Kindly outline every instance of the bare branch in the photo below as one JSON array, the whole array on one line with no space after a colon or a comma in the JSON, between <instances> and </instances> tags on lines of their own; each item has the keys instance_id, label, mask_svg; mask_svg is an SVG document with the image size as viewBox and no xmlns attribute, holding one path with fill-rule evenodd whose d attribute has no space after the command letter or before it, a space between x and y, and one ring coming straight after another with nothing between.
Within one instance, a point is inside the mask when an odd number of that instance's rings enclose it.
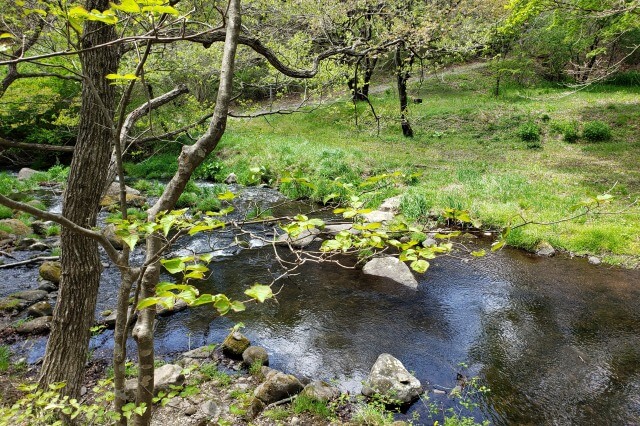
<instances>
[{"instance_id":1,"label":"bare branch","mask_svg":"<svg viewBox=\"0 0 640 426\"><path fill-rule=\"evenodd\" d=\"M36 150L56 152L73 152L76 147L70 146L60 146L45 144L40 144L19 142L11 141L0 137L0 146L11 148L15 148L32 150Z\"/></svg>"}]
</instances>

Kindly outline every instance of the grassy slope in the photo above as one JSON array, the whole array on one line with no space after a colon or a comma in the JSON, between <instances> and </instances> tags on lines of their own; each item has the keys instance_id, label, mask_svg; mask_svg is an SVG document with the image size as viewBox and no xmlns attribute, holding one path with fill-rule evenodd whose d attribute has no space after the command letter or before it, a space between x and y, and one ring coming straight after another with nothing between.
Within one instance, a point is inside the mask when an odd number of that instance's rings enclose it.
<instances>
[{"instance_id":1,"label":"grassy slope","mask_svg":"<svg viewBox=\"0 0 640 426\"><path fill-rule=\"evenodd\" d=\"M565 96L566 90L552 87L532 89L507 87L499 99L491 96L492 78L484 68L478 68L429 79L412 89L412 96L422 98L423 104L411 104L411 119L416 135L413 139L402 138L396 118L397 100L392 88L373 96L373 102L383 119L378 137L374 121L365 104L359 105L358 127L354 125L354 111L352 102L342 100L309 113L245 120L231 120L216 161L223 165L220 174L233 171L246 181L248 167L263 166L276 178L282 171L299 172L316 180L344 175L351 180L364 175L396 170L424 172L418 182L395 191L404 194L402 206L406 215L416 217L430 210L437 211L447 207L467 208L488 227L503 227L520 215L538 221L552 221L572 215L572 207L585 198L610 191L615 198L608 211L619 211L640 195L640 88L606 86L595 87ZM640 206L635 206L624 214L595 216L553 226L529 226L512 233L508 243L531 250L542 239L557 247L575 253L603 255L609 263L637 263L640 252ZM584 122L596 119L610 123L614 137L610 142L568 144L553 129L562 121ZM527 120L539 123L542 130L543 149L530 149L517 136L517 128Z\"/></svg>"}]
</instances>

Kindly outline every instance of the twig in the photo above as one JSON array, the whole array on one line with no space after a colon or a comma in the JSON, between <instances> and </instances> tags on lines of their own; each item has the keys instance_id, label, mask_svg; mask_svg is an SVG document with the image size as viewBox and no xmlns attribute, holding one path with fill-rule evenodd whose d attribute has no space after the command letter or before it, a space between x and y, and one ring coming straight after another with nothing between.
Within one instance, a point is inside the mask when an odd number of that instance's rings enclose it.
<instances>
[{"instance_id":1,"label":"twig","mask_svg":"<svg viewBox=\"0 0 640 426\"><path fill-rule=\"evenodd\" d=\"M32 263L40 261L47 261L58 260L60 256L45 256L41 257L38 257L26 260L13 263L9 264L0 265L0 269L7 268L15 267Z\"/></svg>"}]
</instances>

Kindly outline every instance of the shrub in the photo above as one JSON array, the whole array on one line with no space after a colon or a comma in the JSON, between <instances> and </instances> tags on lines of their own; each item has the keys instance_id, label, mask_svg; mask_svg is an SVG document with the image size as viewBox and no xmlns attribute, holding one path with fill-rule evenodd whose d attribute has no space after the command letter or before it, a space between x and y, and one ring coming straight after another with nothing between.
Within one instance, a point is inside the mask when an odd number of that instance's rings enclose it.
<instances>
[{"instance_id":1,"label":"shrub","mask_svg":"<svg viewBox=\"0 0 640 426\"><path fill-rule=\"evenodd\" d=\"M568 123L563 126L562 132L562 137L563 141L570 143L576 142L579 138L579 132L577 124L574 122L572 123Z\"/></svg>"},{"instance_id":2,"label":"shrub","mask_svg":"<svg viewBox=\"0 0 640 426\"><path fill-rule=\"evenodd\" d=\"M601 121L590 121L584 124L583 131L583 137L587 140L591 142L607 141L611 139L611 129L609 125Z\"/></svg>"},{"instance_id":3,"label":"shrub","mask_svg":"<svg viewBox=\"0 0 640 426\"><path fill-rule=\"evenodd\" d=\"M12 209L2 205L0 205L0 219L4 219L11 218L13 214L12 211Z\"/></svg>"},{"instance_id":4,"label":"shrub","mask_svg":"<svg viewBox=\"0 0 640 426\"><path fill-rule=\"evenodd\" d=\"M540 127L533 122L527 122L520 126L517 133L521 140L527 142L536 142L540 140Z\"/></svg>"}]
</instances>

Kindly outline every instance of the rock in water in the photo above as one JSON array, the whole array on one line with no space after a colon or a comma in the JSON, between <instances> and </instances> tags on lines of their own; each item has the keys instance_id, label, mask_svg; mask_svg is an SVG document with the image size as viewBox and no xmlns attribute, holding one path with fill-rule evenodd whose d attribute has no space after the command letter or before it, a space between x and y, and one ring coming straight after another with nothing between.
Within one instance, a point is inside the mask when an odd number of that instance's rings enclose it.
<instances>
[{"instance_id":1,"label":"rock in water","mask_svg":"<svg viewBox=\"0 0 640 426\"><path fill-rule=\"evenodd\" d=\"M556 254L556 250L554 249L552 245L545 241L541 241L536 247L536 254L539 256L550 257L555 255Z\"/></svg>"},{"instance_id":2,"label":"rock in water","mask_svg":"<svg viewBox=\"0 0 640 426\"><path fill-rule=\"evenodd\" d=\"M223 352L227 357L238 359L242 359L242 355L245 350L250 346L250 341L243 335L239 332L236 331L229 334L223 342L222 347Z\"/></svg>"},{"instance_id":3,"label":"rock in water","mask_svg":"<svg viewBox=\"0 0 640 426\"><path fill-rule=\"evenodd\" d=\"M417 289L418 283L408 266L403 262L394 257L388 256L375 258L366 263L362 270L364 274L385 277L393 280L410 288Z\"/></svg>"},{"instance_id":4,"label":"rock in water","mask_svg":"<svg viewBox=\"0 0 640 426\"><path fill-rule=\"evenodd\" d=\"M267 351L263 348L258 346L249 346L242 354L242 358L245 365L250 366L257 362L264 366L269 366L269 359Z\"/></svg>"},{"instance_id":5,"label":"rock in water","mask_svg":"<svg viewBox=\"0 0 640 426\"><path fill-rule=\"evenodd\" d=\"M46 316L51 316L53 312L53 309L50 303L45 301L41 301L36 303L28 308L28 312L29 316L36 318Z\"/></svg>"},{"instance_id":6,"label":"rock in water","mask_svg":"<svg viewBox=\"0 0 640 426\"><path fill-rule=\"evenodd\" d=\"M49 281L55 284L59 284L60 280L61 270L61 266L60 262L54 261L46 261L40 266L39 273L44 280Z\"/></svg>"},{"instance_id":7,"label":"rock in water","mask_svg":"<svg viewBox=\"0 0 640 426\"><path fill-rule=\"evenodd\" d=\"M50 325L52 318L51 316L43 316L26 322L16 327L16 332L19 334L42 334L48 332L50 329Z\"/></svg>"},{"instance_id":8,"label":"rock in water","mask_svg":"<svg viewBox=\"0 0 640 426\"><path fill-rule=\"evenodd\" d=\"M379 395L398 405L409 404L418 398L422 391L422 387L419 381L407 371L401 362L390 354L382 353L378 358L372 368L368 378L362 390L363 396L372 397L375 395Z\"/></svg>"},{"instance_id":9,"label":"rock in water","mask_svg":"<svg viewBox=\"0 0 640 426\"><path fill-rule=\"evenodd\" d=\"M39 172L35 170L30 168L23 168L18 172L17 179L21 181L22 181L30 179L34 175Z\"/></svg>"}]
</instances>

